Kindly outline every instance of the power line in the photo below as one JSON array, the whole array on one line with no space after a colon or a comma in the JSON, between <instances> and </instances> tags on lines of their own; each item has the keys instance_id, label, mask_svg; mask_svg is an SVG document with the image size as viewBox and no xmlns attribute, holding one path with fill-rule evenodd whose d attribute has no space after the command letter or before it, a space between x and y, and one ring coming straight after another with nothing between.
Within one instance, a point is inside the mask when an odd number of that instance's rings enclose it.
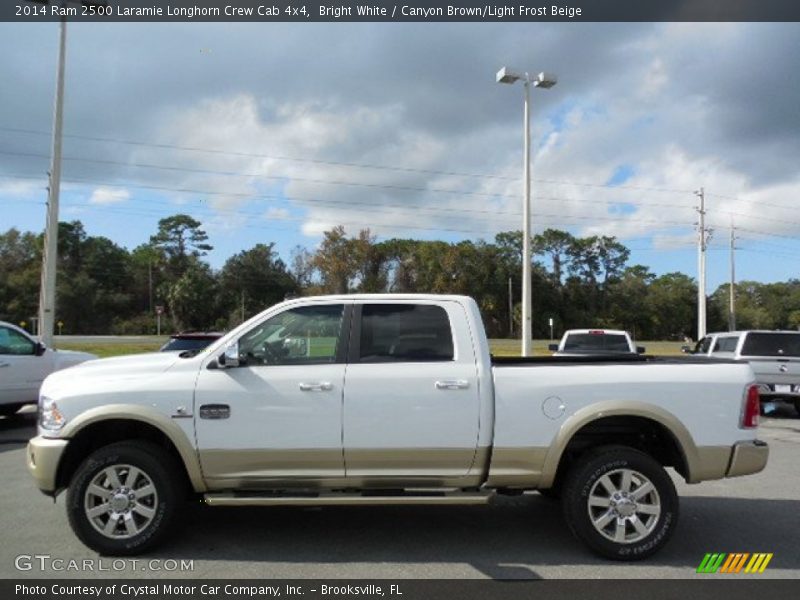
<instances>
[{"instance_id":1,"label":"power line","mask_svg":"<svg viewBox=\"0 0 800 600\"><path fill-rule=\"evenodd\" d=\"M106 143L111 143L213 154L298 162L336 166L426 174L503 180L508 181L518 181L519 177L514 177L489 174L481 174L453 171L434 170L341 161L334 161L318 159L242 152L198 147L100 137L71 134L63 137ZM689 194L692 190L686 190L640 186L628 186L619 184L584 182L575 182L563 180L532 180L537 183L544 183L590 187L677 194ZM0 127L0 131L4 131L48 136L47 132L27 129L7 127Z\"/></svg>"}]
</instances>

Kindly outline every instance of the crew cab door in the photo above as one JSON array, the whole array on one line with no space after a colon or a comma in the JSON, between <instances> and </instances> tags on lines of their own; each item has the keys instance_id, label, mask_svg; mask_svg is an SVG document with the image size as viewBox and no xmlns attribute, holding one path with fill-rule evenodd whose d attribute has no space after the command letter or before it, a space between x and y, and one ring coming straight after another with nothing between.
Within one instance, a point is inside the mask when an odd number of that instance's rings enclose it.
<instances>
[{"instance_id":1,"label":"crew cab door","mask_svg":"<svg viewBox=\"0 0 800 600\"><path fill-rule=\"evenodd\" d=\"M345 380L343 441L347 477L373 482L411 482L433 478L437 480L465 477L473 463L477 448L479 428L479 391L477 369L464 308L456 302L392 301L355 305L348 365Z\"/></svg>"},{"instance_id":2,"label":"crew cab door","mask_svg":"<svg viewBox=\"0 0 800 600\"><path fill-rule=\"evenodd\" d=\"M262 321L238 338L239 366L201 369L195 392L194 415L199 456L204 476L211 489L236 487L270 487L276 482L303 482L344 476L342 449L342 397L350 307L342 302L320 302L285 310ZM216 356L210 359L209 365L216 365Z\"/></svg>"}]
</instances>

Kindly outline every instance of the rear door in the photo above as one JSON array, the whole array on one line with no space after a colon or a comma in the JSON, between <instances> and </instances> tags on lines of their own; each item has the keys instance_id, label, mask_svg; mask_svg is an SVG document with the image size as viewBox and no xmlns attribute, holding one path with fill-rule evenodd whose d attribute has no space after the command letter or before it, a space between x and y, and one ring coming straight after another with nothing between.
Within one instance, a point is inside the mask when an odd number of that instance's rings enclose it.
<instances>
[{"instance_id":1,"label":"rear door","mask_svg":"<svg viewBox=\"0 0 800 600\"><path fill-rule=\"evenodd\" d=\"M479 423L479 385L475 358L464 308L456 302L393 301L356 304L345 381L343 428L344 457L347 477L370 481L397 480L401 483L422 478L457 478L466 475L473 463L477 447Z\"/></svg>"}]
</instances>

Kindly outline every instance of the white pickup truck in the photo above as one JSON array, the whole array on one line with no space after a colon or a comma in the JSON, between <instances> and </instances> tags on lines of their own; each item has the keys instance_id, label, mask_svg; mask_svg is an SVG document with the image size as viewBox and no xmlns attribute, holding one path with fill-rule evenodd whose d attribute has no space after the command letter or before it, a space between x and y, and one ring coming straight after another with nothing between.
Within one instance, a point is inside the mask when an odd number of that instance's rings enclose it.
<instances>
[{"instance_id":1,"label":"white pickup truck","mask_svg":"<svg viewBox=\"0 0 800 600\"><path fill-rule=\"evenodd\" d=\"M37 403L40 387L46 376L55 371L67 368L98 357L89 353L47 348L22 329L10 323L0 321L0 415L7 416L17 412L23 405Z\"/></svg>"},{"instance_id":2,"label":"white pickup truck","mask_svg":"<svg viewBox=\"0 0 800 600\"><path fill-rule=\"evenodd\" d=\"M782 330L748 330L710 333L696 343L694 350L684 347L685 352L713 359L731 359L748 361L753 369L758 384L761 401L769 414L773 404L777 402L792 403L800 414L800 331Z\"/></svg>"},{"instance_id":3,"label":"white pickup truck","mask_svg":"<svg viewBox=\"0 0 800 600\"><path fill-rule=\"evenodd\" d=\"M187 494L202 497L207 504L231 506L486 503L496 494L516 494L539 489L561 494L567 525L595 552L614 559L631 560L650 556L665 544L676 526L679 499L665 467L672 467L691 483L758 472L766 466L768 447L757 439L758 399L752 371L746 363L654 359L642 357L492 358L476 302L468 297L424 295L350 295L293 299L269 308L201 351L140 355L94 361L47 378L41 390L39 432L27 449L28 468L42 491L51 496L67 487L67 514L74 532L87 546L108 555L143 553L165 538Z\"/></svg>"},{"instance_id":4,"label":"white pickup truck","mask_svg":"<svg viewBox=\"0 0 800 600\"><path fill-rule=\"evenodd\" d=\"M594 329L572 329L566 331L558 344L550 344L547 348L557 356L571 356L617 354L642 354L646 351L644 347L636 346L628 333L622 330Z\"/></svg>"}]
</instances>

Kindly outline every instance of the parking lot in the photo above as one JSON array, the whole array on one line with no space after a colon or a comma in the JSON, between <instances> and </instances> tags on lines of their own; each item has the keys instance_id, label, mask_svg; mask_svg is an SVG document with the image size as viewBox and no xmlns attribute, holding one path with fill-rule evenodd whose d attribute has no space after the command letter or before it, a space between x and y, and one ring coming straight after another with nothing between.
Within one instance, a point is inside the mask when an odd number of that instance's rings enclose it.
<instances>
[{"instance_id":1,"label":"parking lot","mask_svg":"<svg viewBox=\"0 0 800 600\"><path fill-rule=\"evenodd\" d=\"M682 510L678 529L665 550L646 562L634 564L615 563L596 558L571 536L562 520L558 503L535 494L514 498L497 498L490 506L440 507L215 508L198 505L187 510L184 527L169 543L137 563L113 564L110 558L97 563L98 556L80 544L68 527L62 495L55 504L36 490L24 467L24 441L34 434L35 413L28 411L9 419L0 419L0 472L4 475L0 493L0 521L4 542L0 550L0 577L60 577L313 578L681 578L698 576L694 572L706 552L770 552L775 554L765 573L756 577L800 577L800 552L796 549L800 533L800 480L800 418L788 408L763 421L760 436L772 446L768 469L757 475L690 486L678 481ZM75 560L92 559L95 572L53 569L51 559ZM42 559L20 560L18 556L48 556L46 569L40 568ZM180 572L180 561L191 561L192 568ZM30 570L19 570L16 565L31 565Z\"/></svg>"}]
</instances>

